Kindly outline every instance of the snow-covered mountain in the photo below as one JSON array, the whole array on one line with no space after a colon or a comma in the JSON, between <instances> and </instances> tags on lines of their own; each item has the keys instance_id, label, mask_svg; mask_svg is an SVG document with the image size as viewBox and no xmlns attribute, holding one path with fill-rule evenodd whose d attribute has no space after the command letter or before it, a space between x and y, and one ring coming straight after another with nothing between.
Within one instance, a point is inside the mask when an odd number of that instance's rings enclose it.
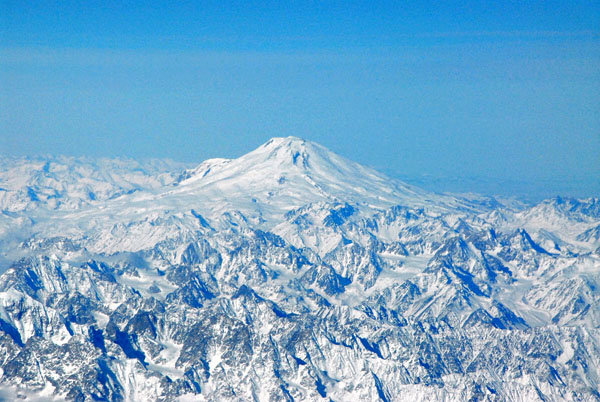
<instances>
[{"instance_id":1,"label":"snow-covered mountain","mask_svg":"<svg viewBox=\"0 0 600 402\"><path fill-rule=\"evenodd\" d=\"M515 209L485 197L463 198L426 192L345 159L310 141L290 137L273 139L252 152L235 160L211 159L190 170L172 163L68 159L0 159L0 395L77 400L336 400L444 400L572 401L600 400L600 200L552 199L531 207Z\"/></svg>"}]
</instances>

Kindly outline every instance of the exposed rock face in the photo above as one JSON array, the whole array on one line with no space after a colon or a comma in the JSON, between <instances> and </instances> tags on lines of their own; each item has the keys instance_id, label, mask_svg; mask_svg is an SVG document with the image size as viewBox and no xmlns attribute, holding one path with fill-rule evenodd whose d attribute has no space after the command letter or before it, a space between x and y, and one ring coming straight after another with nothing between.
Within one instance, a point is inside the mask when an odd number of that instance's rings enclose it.
<instances>
[{"instance_id":1,"label":"exposed rock face","mask_svg":"<svg viewBox=\"0 0 600 402\"><path fill-rule=\"evenodd\" d=\"M339 157L320 146L296 138L275 139L238 160L211 160L182 173L125 165L73 160L3 164L0 176L4 194L0 198L0 241L3 272L0 276L0 397L40 395L71 400L151 401L192 400L379 400L600 401L600 281L599 200L554 199L517 212L489 200L479 201L436 195L405 185Z\"/></svg>"}]
</instances>

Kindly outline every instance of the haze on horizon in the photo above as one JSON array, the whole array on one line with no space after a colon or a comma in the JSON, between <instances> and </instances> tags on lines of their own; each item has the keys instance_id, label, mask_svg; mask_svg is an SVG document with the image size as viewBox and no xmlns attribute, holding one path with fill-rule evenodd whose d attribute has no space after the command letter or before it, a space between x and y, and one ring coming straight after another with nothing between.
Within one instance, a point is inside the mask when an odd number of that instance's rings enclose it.
<instances>
[{"instance_id":1,"label":"haze on horizon","mask_svg":"<svg viewBox=\"0 0 600 402\"><path fill-rule=\"evenodd\" d=\"M293 135L320 143L345 157L429 189L537 197L600 196L600 2L533 1L522 3L467 1L455 6L412 1L400 6L391 2L263 3L207 2L200 5L168 5L156 1L122 6L94 2L44 2L43 6L3 0L0 4L0 155L16 156L42 154L106 157L164 158L197 163L212 157L238 158L273 137Z\"/></svg>"}]
</instances>

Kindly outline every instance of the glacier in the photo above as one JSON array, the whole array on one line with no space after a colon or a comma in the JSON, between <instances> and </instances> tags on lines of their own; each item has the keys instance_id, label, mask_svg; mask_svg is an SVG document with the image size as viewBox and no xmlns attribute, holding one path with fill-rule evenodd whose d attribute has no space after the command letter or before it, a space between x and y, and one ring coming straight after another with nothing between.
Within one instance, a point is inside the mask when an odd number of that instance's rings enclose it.
<instances>
[{"instance_id":1,"label":"glacier","mask_svg":"<svg viewBox=\"0 0 600 402\"><path fill-rule=\"evenodd\" d=\"M210 159L195 167L168 161L144 162L61 157L0 159L0 398L18 397L25 400L193 401L343 401L366 400L397 401L600 401L600 199L553 198L531 206L485 197L433 193L405 183L337 155L319 144L293 137L275 138L238 159Z\"/></svg>"}]
</instances>

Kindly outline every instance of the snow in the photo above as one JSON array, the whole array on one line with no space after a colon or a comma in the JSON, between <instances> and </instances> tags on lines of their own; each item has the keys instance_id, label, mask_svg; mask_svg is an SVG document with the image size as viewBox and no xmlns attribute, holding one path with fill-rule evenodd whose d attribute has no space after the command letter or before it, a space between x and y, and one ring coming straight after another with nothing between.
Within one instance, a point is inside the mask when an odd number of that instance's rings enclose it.
<instances>
[{"instance_id":1,"label":"snow","mask_svg":"<svg viewBox=\"0 0 600 402\"><path fill-rule=\"evenodd\" d=\"M53 171L51 178L43 178L50 173L36 173L45 187L52 188L53 179L72 188L59 196L61 207L52 206L46 211L41 203L37 209L28 200L26 208L34 208L27 213L36 221L37 230L49 234L54 233L71 237L100 228L111 228L117 231L123 222L139 222L135 228L127 227L130 236L115 244L108 232L98 232L90 246L96 251L110 253L120 250L135 251L152 246L168 235L159 226L153 227L151 223L177 213L187 215L192 208L210 220L218 220L226 211L237 210L247 217L273 227L280 221L285 212L311 202L335 202L339 200L357 200L365 209L386 207L399 204L417 207L425 206L433 210L446 210L461 204L451 197L424 192L345 159L316 144L292 137L276 139L253 152L234 160L210 160L187 172L189 177L181 182L158 180L146 172L129 174L117 161L105 163L112 169L109 176L100 172L97 167L85 165L74 173ZM3 209L18 211L14 200L32 180L27 172L34 168L38 172L43 168L43 163L31 164L23 162L18 171L11 169L3 174L0 187L5 186L9 191L3 193L6 198ZM94 200L85 199L80 186L89 186L92 193L105 194ZM88 169L97 179L88 183L83 180L81 170Z\"/></svg>"},{"instance_id":2,"label":"snow","mask_svg":"<svg viewBox=\"0 0 600 402\"><path fill-rule=\"evenodd\" d=\"M164 348L153 362L148 364L148 368L158 372L173 379L182 378L184 374L182 369L176 367L176 363L183 345L175 343L165 338L161 343Z\"/></svg>"},{"instance_id":3,"label":"snow","mask_svg":"<svg viewBox=\"0 0 600 402\"><path fill-rule=\"evenodd\" d=\"M567 362L573 358L575 352L571 344L568 340L562 342L562 346L563 348L562 353L558 356L557 361L558 362L563 364Z\"/></svg>"},{"instance_id":4,"label":"snow","mask_svg":"<svg viewBox=\"0 0 600 402\"><path fill-rule=\"evenodd\" d=\"M391 331L380 346L383 359L367 347L335 344L316 329L304 345L311 345L315 350L296 350L299 357L311 361L306 365L252 362L248 367L230 367L225 356L231 345L211 344L207 359L211 377L201 385L203 394L182 396L179 400L213 400L224 380L243 388L248 396L255 392L259 399L267 399L274 364L283 364L287 386L308 399L313 399L315 376L321 379L329 397L336 400L376 400L373 373L384 378L392 396L414 400L463 400L472 395L461 376L443 375L444 388L404 383L426 371L403 346L414 322L429 324L448 317L461 336L475 338L473 357L485 352L489 344L478 340L493 337L493 327L459 328L477 308L493 313L498 301L525 320L531 329L510 333L520 342L542 330L555 331L560 350L555 363L563 366L576 357L580 344L575 336L557 335L567 327L596 335L600 257L594 252L599 242L577 240L584 231L598 227L598 219L555 201L517 210L512 206L491 212L480 206L481 201L431 193L405 184L343 158L314 143L293 137L276 138L237 160L212 159L187 169L117 160L101 161L70 159L0 161L0 271L23 256L50 256L47 266L39 267L40 290L24 290L6 278L0 297L0 317L18 330L24 343L36 333L58 346L88 337L86 324L72 324L74 335L70 336L55 306L45 301L78 294L96 295L101 307L91 312L96 327L104 330L113 317L122 330L133 314L158 305L167 309L153 339L140 337L148 367L120 353L111 363L128 400L149 400L160 392L160 376L185 380L184 365L177 367L185 337L169 315L193 322L197 309L167 302L167 296L179 288L170 274L183 265L215 291L214 300L197 296L208 312L219 304L229 317L253 328L253 359L260 359L265 338L274 344L285 334L272 302L289 314L309 313L332 327L361 322L365 324L351 335L372 339ZM449 267L436 267L434 258L457 258L461 271L479 270L484 255L497 258L512 273L489 281L490 295L477 294ZM535 399L534 386L558 396L532 374L508 379L490 369L480 369L469 379L481 378L504 389L503 397L514 400ZM302 278L321 268L331 269L345 281L353 279L341 292ZM184 262L185 249L206 240L221 260L213 266L207 261ZM400 318L413 320L405 329L368 317L367 306L397 309ZM92 279L91 272L79 267L90 258L110 264L117 283ZM230 302L230 296L243 284L250 287L267 302ZM463 255L444 247L456 236L468 243ZM282 237L284 243L256 240L257 228ZM337 221L330 219L349 203L352 212ZM291 254L307 259L300 268L288 262ZM403 283L419 289L403 301ZM577 381L589 381L590 374L577 370ZM64 371L75 374L77 367L65 362ZM480 270L471 276L478 281L488 280ZM267 275L258 279L252 276L263 268ZM398 359L392 371L387 355ZM16 268L10 268L2 278L14 276ZM415 370L408 380L400 370ZM73 251L62 237L81 248ZM523 228L535 244L526 244ZM581 315L584 306L591 305L589 314Z\"/></svg>"},{"instance_id":5,"label":"snow","mask_svg":"<svg viewBox=\"0 0 600 402\"><path fill-rule=\"evenodd\" d=\"M106 326L111 318L109 316L103 313L98 311L94 311L93 314L95 320L98 327L98 328L102 329L106 328Z\"/></svg>"},{"instance_id":6,"label":"snow","mask_svg":"<svg viewBox=\"0 0 600 402\"><path fill-rule=\"evenodd\" d=\"M154 297L160 300L164 300L165 296L173 291L177 288L177 287L166 279L164 275L160 275L156 270L151 269L137 268L136 270L137 276L125 274L117 277L118 282L140 291L145 297ZM156 291L157 288L159 292Z\"/></svg>"},{"instance_id":7,"label":"snow","mask_svg":"<svg viewBox=\"0 0 600 402\"><path fill-rule=\"evenodd\" d=\"M25 402L59 402L67 400L58 396L52 395L54 389L49 383L42 391L34 391L15 386L4 385L0 385L0 401L4 401L21 400Z\"/></svg>"}]
</instances>

